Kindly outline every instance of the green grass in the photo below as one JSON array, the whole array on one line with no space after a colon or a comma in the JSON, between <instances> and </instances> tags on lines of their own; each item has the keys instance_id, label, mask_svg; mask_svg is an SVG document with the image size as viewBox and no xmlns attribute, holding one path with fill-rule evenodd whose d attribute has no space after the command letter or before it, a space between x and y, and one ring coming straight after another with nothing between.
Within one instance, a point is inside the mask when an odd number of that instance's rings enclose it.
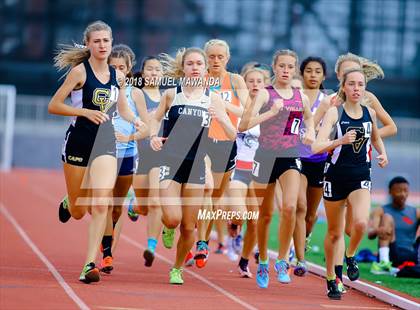
<instances>
[{"instance_id":1,"label":"green grass","mask_svg":"<svg viewBox=\"0 0 420 310\"><path fill-rule=\"evenodd\" d=\"M359 265L361 277L361 280L366 280L376 284L396 290L410 295L414 297L420 298L420 279L402 278L397 278L393 276L385 275L375 275L370 273L370 263L360 263ZM324 256L324 252L323 243L327 227L326 223L322 223L318 222L315 226L312 234L310 246L319 248L319 252L309 251L306 255L306 260L325 267ZM277 251L278 247L278 240L277 236L278 232L278 225L279 219L277 211L273 217L270 229L269 248ZM377 252L377 240L369 240L365 237L362 241L358 249L368 248L373 252ZM349 242L347 238L345 242Z\"/></svg>"}]
</instances>

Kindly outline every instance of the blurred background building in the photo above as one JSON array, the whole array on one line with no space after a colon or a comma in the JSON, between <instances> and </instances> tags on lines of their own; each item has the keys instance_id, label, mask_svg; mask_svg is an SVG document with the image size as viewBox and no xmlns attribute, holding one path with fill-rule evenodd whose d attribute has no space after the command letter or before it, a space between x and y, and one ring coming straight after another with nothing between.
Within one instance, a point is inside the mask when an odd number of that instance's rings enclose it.
<instances>
[{"instance_id":1,"label":"blurred background building","mask_svg":"<svg viewBox=\"0 0 420 310\"><path fill-rule=\"evenodd\" d=\"M334 65L338 55L350 51L376 61L383 67L386 76L384 80L371 82L368 88L376 94L388 112L396 119L399 130L398 136L386 140L390 145L391 167L379 173L381 187L395 173L405 174L419 189L420 159L420 108L419 101L420 95L420 1L414 0L228 0L93 0L85 1L63 0L0 0L0 84L13 84L17 89L13 154L13 166L60 167L60 147L68 120L48 115L46 107L50 98L59 85L59 75L53 67L54 52L60 43L81 43L83 31L88 23L101 18L113 28L114 43L125 43L132 47L140 60L142 56L164 52L174 53L177 48L185 46L202 46L210 38L221 38L230 42L232 58L228 69L238 72L243 64L252 60L270 64L275 49L288 48L296 50L301 59L310 55L325 57L328 65L327 87L335 89L338 83L334 73Z\"/></svg>"}]
</instances>

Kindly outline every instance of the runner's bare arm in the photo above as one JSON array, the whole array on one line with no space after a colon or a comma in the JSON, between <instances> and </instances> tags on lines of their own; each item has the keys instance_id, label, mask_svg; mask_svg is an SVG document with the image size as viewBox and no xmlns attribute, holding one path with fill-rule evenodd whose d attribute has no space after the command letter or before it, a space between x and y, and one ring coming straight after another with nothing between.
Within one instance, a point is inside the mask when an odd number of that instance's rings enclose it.
<instances>
[{"instance_id":1,"label":"runner's bare arm","mask_svg":"<svg viewBox=\"0 0 420 310\"><path fill-rule=\"evenodd\" d=\"M381 168L385 167L388 163L388 160L384 144L379 132L379 130L377 127L376 113L373 109L368 107L369 112L371 116L372 121L372 125L371 142L374 147L379 154L376 158L380 161L378 163Z\"/></svg>"},{"instance_id":2,"label":"runner's bare arm","mask_svg":"<svg viewBox=\"0 0 420 310\"><path fill-rule=\"evenodd\" d=\"M233 141L236 139L237 132L226 112L225 104L221 97L219 95L215 93L211 93L211 104L209 108L209 112L212 117L216 119L220 123L229 139Z\"/></svg>"},{"instance_id":3,"label":"runner's bare arm","mask_svg":"<svg viewBox=\"0 0 420 310\"><path fill-rule=\"evenodd\" d=\"M332 129L336 122L338 117L338 113L336 108L331 108L326 113L323 121L315 141L312 145L312 153L321 153L332 150L338 146L344 143L340 140L343 138L330 141L329 138Z\"/></svg>"},{"instance_id":4,"label":"runner's bare arm","mask_svg":"<svg viewBox=\"0 0 420 310\"><path fill-rule=\"evenodd\" d=\"M303 106L303 110L304 122L306 130L306 132L303 138L303 143L309 145L313 143L315 139L315 134L313 116L311 111L308 97L301 91L301 95Z\"/></svg>"},{"instance_id":5,"label":"runner's bare arm","mask_svg":"<svg viewBox=\"0 0 420 310\"><path fill-rule=\"evenodd\" d=\"M230 112L239 117L242 117L247 100L249 96L249 92L243 79L240 75L236 74L232 74L232 80L233 86L238 96L240 103L239 107L229 103L226 104L226 109L229 113Z\"/></svg>"},{"instance_id":6,"label":"runner's bare arm","mask_svg":"<svg viewBox=\"0 0 420 310\"><path fill-rule=\"evenodd\" d=\"M132 97L134 102L136 106L137 111L140 117L140 119L144 124L144 126L134 134L134 139L136 140L143 139L148 136L149 136L150 132L150 117L147 111L146 103L143 92L139 89L134 87L132 89Z\"/></svg>"},{"instance_id":7,"label":"runner's bare arm","mask_svg":"<svg viewBox=\"0 0 420 310\"><path fill-rule=\"evenodd\" d=\"M271 118L276 115L275 111L269 110L261 114L259 112L264 104L268 102L269 98L268 90L261 89L253 100L248 100L247 107L246 105L245 111L238 127L239 131L245 131Z\"/></svg>"},{"instance_id":8,"label":"runner's bare arm","mask_svg":"<svg viewBox=\"0 0 420 310\"><path fill-rule=\"evenodd\" d=\"M72 106L65 104L65 99L70 95L71 91L81 88L85 82L86 78L86 72L83 64L79 64L70 70L65 79L63 83L56 92L50 101L48 107L48 111L50 114L54 114L66 116L85 116L85 109L81 108L76 108Z\"/></svg>"},{"instance_id":9,"label":"runner's bare arm","mask_svg":"<svg viewBox=\"0 0 420 310\"><path fill-rule=\"evenodd\" d=\"M381 104L377 97L372 93L368 91L366 91L366 96L369 102L369 106L374 110L375 110L377 117L379 120L383 125L383 127L379 128L379 133L382 139L383 138L393 136L397 134L397 127L395 123L391 117L386 111Z\"/></svg>"}]
</instances>

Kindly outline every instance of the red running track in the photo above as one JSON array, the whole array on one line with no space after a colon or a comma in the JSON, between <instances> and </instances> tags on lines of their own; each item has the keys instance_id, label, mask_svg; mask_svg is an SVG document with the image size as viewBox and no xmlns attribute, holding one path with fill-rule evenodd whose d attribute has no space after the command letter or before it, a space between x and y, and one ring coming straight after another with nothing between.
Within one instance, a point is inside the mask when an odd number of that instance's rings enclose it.
<instances>
[{"instance_id":1,"label":"red running track","mask_svg":"<svg viewBox=\"0 0 420 310\"><path fill-rule=\"evenodd\" d=\"M271 280L269 288L264 290L257 287L254 279L243 279L238 276L235 263L229 261L226 256L212 253L205 269L189 268L184 272L184 286L171 286L168 282L168 272L175 255L174 250L167 250L159 244L157 250L157 257L152 268L144 267L142 254L146 241L146 227L144 217L135 223L125 221L121 239L114 257L114 272L110 275L104 275L99 283L88 285L79 282L78 277L83 264L87 238L87 220L81 221L70 220L66 225L59 222L57 216L57 205L66 191L62 172L41 170L18 170L0 174L0 309L105 309L112 310L157 309L213 309L217 308L238 309L392 309L389 305L351 289L340 301L330 301L326 296L325 280L311 274L303 278L293 277L291 284L281 285L276 281L274 271L270 270ZM251 262L251 269L255 274L256 266Z\"/></svg>"}]
</instances>

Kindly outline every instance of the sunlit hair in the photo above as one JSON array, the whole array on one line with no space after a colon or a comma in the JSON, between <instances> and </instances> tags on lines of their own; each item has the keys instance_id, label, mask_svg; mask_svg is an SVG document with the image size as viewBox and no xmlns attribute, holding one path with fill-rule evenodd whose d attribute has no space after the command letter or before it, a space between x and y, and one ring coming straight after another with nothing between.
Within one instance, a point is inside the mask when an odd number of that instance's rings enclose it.
<instances>
[{"instance_id":1,"label":"sunlit hair","mask_svg":"<svg viewBox=\"0 0 420 310\"><path fill-rule=\"evenodd\" d=\"M74 67L78 65L90 57L90 50L86 46L89 41L91 33L97 31L108 31L110 35L110 39L112 40L112 30L109 25L102 21L95 21L87 26L83 34L83 45L76 44L75 46L71 45L61 44L57 54L54 58L54 65L59 71L66 70L65 75Z\"/></svg>"},{"instance_id":2,"label":"sunlit hair","mask_svg":"<svg viewBox=\"0 0 420 310\"><path fill-rule=\"evenodd\" d=\"M228 44L225 40L217 39L210 39L212 40L207 41L204 46L204 50L207 54L209 48L213 46L217 45L225 47L226 50L226 54L229 59L230 55L230 49Z\"/></svg>"},{"instance_id":3,"label":"sunlit hair","mask_svg":"<svg viewBox=\"0 0 420 310\"><path fill-rule=\"evenodd\" d=\"M270 83L270 68L257 62L249 62L243 66L241 72L241 76L246 80L247 75L253 72L260 72L263 76L265 85L269 85Z\"/></svg>"},{"instance_id":4,"label":"sunlit hair","mask_svg":"<svg viewBox=\"0 0 420 310\"><path fill-rule=\"evenodd\" d=\"M284 49L276 51L274 55L273 56L272 63L273 67L277 62L278 58L281 56L290 56L294 57L296 61L295 60L295 64L296 68L298 65L298 57L297 53L292 50L287 49Z\"/></svg>"},{"instance_id":5,"label":"sunlit hair","mask_svg":"<svg viewBox=\"0 0 420 310\"><path fill-rule=\"evenodd\" d=\"M362 74L364 78L365 83L365 87L366 87L367 81L366 75L365 75L363 70L359 68L351 68L353 69L346 70L343 75L342 81L340 83L340 87L338 92L338 96L344 103L346 100L346 95L344 91L344 86L346 82L349 75L350 74L356 72L358 72Z\"/></svg>"},{"instance_id":6,"label":"sunlit hair","mask_svg":"<svg viewBox=\"0 0 420 310\"><path fill-rule=\"evenodd\" d=\"M382 79L385 77L384 72L380 65L368 59L359 56L362 65L362 69L367 81L370 81L374 79Z\"/></svg>"},{"instance_id":7,"label":"sunlit hair","mask_svg":"<svg viewBox=\"0 0 420 310\"><path fill-rule=\"evenodd\" d=\"M123 58L125 62L128 69L128 73L127 76L130 77L132 76L132 69L135 65L136 64L135 55L131 48L128 46L124 44L118 44L113 47L111 53L109 57L109 61L112 58Z\"/></svg>"},{"instance_id":8,"label":"sunlit hair","mask_svg":"<svg viewBox=\"0 0 420 310\"><path fill-rule=\"evenodd\" d=\"M350 53L350 52L339 56L336 62L335 67L335 72L338 73L342 64L347 61L353 62L357 64L362 68L366 78L368 82L373 79L384 79L384 72L380 65L375 62L363 57Z\"/></svg>"},{"instance_id":9,"label":"sunlit hair","mask_svg":"<svg viewBox=\"0 0 420 310\"><path fill-rule=\"evenodd\" d=\"M337 60L335 66L335 73L339 74L338 73L342 64L343 63L347 61L356 63L357 64L361 67L362 67L362 64L360 60L359 56L356 55L349 52L348 53L340 55Z\"/></svg>"},{"instance_id":10,"label":"sunlit hair","mask_svg":"<svg viewBox=\"0 0 420 310\"><path fill-rule=\"evenodd\" d=\"M207 59L205 54L203 50L199 48L193 47L189 48L182 48L177 51L175 58L165 53L159 54L159 59L162 65L163 75L174 78L180 78L185 76L184 71L184 65L185 59L188 55L193 53L197 53L203 56L203 60L207 69Z\"/></svg>"}]
</instances>

